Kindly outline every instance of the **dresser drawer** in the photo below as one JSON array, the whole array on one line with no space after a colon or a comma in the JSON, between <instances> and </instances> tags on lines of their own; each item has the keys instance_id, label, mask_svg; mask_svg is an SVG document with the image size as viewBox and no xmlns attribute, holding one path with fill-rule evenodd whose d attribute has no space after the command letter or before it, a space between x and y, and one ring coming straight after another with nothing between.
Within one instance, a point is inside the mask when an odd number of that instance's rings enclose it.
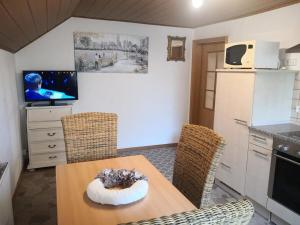
<instances>
[{"instance_id":1,"label":"dresser drawer","mask_svg":"<svg viewBox=\"0 0 300 225\"><path fill-rule=\"evenodd\" d=\"M31 155L30 160L31 167L41 167L54 166L58 164L65 163L66 163L66 153L64 152L60 152L58 153L40 154L35 155Z\"/></svg>"},{"instance_id":2,"label":"dresser drawer","mask_svg":"<svg viewBox=\"0 0 300 225\"><path fill-rule=\"evenodd\" d=\"M65 108L49 108L41 109L43 108L29 110L27 111L28 115L27 113L28 122L48 121L56 121L61 120L61 118L67 115L71 115L71 108L67 107L63 107Z\"/></svg>"},{"instance_id":3,"label":"dresser drawer","mask_svg":"<svg viewBox=\"0 0 300 225\"><path fill-rule=\"evenodd\" d=\"M273 138L266 135L264 135L258 132L252 132L254 131L250 132L249 141L250 143L267 149L272 150L273 140Z\"/></svg>"},{"instance_id":4,"label":"dresser drawer","mask_svg":"<svg viewBox=\"0 0 300 225\"><path fill-rule=\"evenodd\" d=\"M41 121L39 122L29 122L28 125L28 129L43 129L47 128L45 129L52 128L62 128L62 122L60 121Z\"/></svg>"},{"instance_id":5,"label":"dresser drawer","mask_svg":"<svg viewBox=\"0 0 300 225\"><path fill-rule=\"evenodd\" d=\"M53 128L51 129L40 129L28 130L28 132L29 144L33 142L51 141L54 140L63 140L64 138L63 133L63 129L59 128Z\"/></svg>"},{"instance_id":6,"label":"dresser drawer","mask_svg":"<svg viewBox=\"0 0 300 225\"><path fill-rule=\"evenodd\" d=\"M33 142L29 144L30 154L40 154L47 153L60 152L65 151L65 144L64 140L57 140L53 141L49 141L37 142Z\"/></svg>"}]
</instances>

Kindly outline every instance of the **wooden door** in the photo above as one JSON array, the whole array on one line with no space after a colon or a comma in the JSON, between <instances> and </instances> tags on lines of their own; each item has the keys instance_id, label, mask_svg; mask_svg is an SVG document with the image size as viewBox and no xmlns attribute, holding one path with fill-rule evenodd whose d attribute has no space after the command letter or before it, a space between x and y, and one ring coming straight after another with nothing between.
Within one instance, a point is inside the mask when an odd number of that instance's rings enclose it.
<instances>
[{"instance_id":1,"label":"wooden door","mask_svg":"<svg viewBox=\"0 0 300 225\"><path fill-rule=\"evenodd\" d=\"M216 91L216 69L223 69L224 59L224 50L226 39L225 37L223 38L210 39L194 41L193 46L192 74L191 89L190 114L190 123L205 126L212 129L214 120L214 112Z\"/></svg>"}]
</instances>

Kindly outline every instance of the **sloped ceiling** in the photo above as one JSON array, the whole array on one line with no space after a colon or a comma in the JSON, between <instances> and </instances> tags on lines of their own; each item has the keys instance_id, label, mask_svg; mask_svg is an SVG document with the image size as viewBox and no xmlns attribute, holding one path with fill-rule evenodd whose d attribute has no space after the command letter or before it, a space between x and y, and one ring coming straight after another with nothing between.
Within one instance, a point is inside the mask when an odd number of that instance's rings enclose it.
<instances>
[{"instance_id":1,"label":"sloped ceiling","mask_svg":"<svg viewBox=\"0 0 300 225\"><path fill-rule=\"evenodd\" d=\"M299 3L300 0L204 0L204 5L198 9L194 9L191 4L191 0L0 0L0 48L14 53L72 16L77 17L100 19L141 23L193 28L214 23L250 15L270 10L292 4Z\"/></svg>"}]
</instances>

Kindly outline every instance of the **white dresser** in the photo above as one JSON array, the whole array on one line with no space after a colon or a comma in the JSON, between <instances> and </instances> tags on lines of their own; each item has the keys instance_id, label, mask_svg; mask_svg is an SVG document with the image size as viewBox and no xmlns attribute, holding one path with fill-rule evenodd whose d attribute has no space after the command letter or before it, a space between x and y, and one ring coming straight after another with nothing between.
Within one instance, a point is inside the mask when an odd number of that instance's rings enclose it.
<instances>
[{"instance_id":1,"label":"white dresser","mask_svg":"<svg viewBox=\"0 0 300 225\"><path fill-rule=\"evenodd\" d=\"M32 169L37 168L53 166L60 164L66 163L66 159L65 146L62 126L61 119L64 116L72 114L72 105L66 105L64 106L53 106L31 107L26 107L27 113L27 130L28 138L29 158L29 162L28 169Z\"/></svg>"}]
</instances>

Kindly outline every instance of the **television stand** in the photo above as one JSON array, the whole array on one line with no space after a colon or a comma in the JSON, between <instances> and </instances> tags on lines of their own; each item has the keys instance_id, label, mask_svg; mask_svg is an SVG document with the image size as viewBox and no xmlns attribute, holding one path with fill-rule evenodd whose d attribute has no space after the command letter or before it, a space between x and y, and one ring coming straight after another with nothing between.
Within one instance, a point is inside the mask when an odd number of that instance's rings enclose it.
<instances>
[{"instance_id":1,"label":"television stand","mask_svg":"<svg viewBox=\"0 0 300 225\"><path fill-rule=\"evenodd\" d=\"M63 106L68 105L68 103L60 102L59 103L55 100L50 100L49 105L50 106Z\"/></svg>"},{"instance_id":2,"label":"television stand","mask_svg":"<svg viewBox=\"0 0 300 225\"><path fill-rule=\"evenodd\" d=\"M57 105L55 104L55 100L50 100L50 104L48 105L53 106Z\"/></svg>"},{"instance_id":3,"label":"television stand","mask_svg":"<svg viewBox=\"0 0 300 225\"><path fill-rule=\"evenodd\" d=\"M66 163L66 156L64 138L62 125L61 118L72 114L72 105L68 105L64 106L54 106L26 107L27 115L27 136L28 140L29 160L29 164L27 168L31 169L54 166Z\"/></svg>"},{"instance_id":4,"label":"television stand","mask_svg":"<svg viewBox=\"0 0 300 225\"><path fill-rule=\"evenodd\" d=\"M28 102L27 107L49 107L54 106L52 107L59 106L65 106L72 105L72 103L62 102L58 102L54 100L53 101L39 102L35 102L29 103Z\"/></svg>"}]
</instances>

